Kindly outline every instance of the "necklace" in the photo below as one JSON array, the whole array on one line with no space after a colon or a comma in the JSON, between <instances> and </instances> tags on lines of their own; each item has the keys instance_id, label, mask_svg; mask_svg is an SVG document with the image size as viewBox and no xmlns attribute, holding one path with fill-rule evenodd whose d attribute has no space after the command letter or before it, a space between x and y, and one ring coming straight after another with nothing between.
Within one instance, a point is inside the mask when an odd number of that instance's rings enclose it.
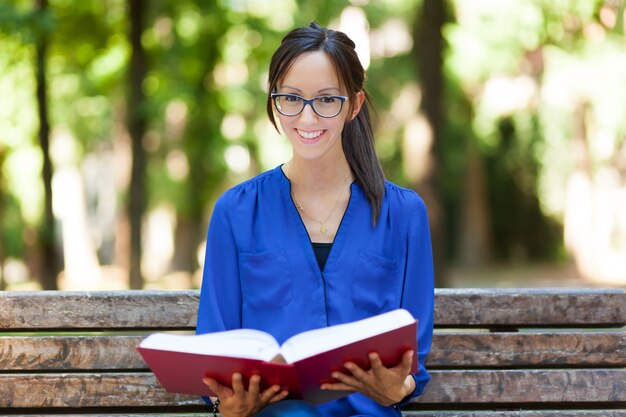
<instances>
[{"instance_id":1,"label":"necklace","mask_svg":"<svg viewBox=\"0 0 626 417\"><path fill-rule=\"evenodd\" d=\"M296 207L306 216L310 219L320 224L319 228L320 234L327 235L328 229L325 223L337 209L343 195L345 189L345 185L349 177L342 184L338 197L333 208L329 214L322 220L318 220L306 212L301 202L296 198L295 194L291 189L290 191L295 203ZM288 178L288 168L287 166L286 174Z\"/></svg>"}]
</instances>

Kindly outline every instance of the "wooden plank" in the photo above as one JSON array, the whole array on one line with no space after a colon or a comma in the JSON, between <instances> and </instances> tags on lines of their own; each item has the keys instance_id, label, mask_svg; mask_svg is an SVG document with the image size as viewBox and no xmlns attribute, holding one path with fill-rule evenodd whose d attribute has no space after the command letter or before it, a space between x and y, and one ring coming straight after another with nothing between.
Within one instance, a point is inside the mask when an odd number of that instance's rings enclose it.
<instances>
[{"instance_id":1,"label":"wooden plank","mask_svg":"<svg viewBox=\"0 0 626 417\"><path fill-rule=\"evenodd\" d=\"M626 332L571 332L553 333L543 332L521 333L499 333L435 332L433 339L433 344L427 362L428 368L486 368L509 367L626 367Z\"/></svg>"},{"instance_id":2,"label":"wooden plank","mask_svg":"<svg viewBox=\"0 0 626 417\"><path fill-rule=\"evenodd\" d=\"M564 411L548 410L521 411L517 410L515 411L481 411L475 412L467 411L457 412L435 411L419 412L411 411L402 413L402 417L626 417L626 410L568 410ZM101 417L167 417L207 417L208 413L159 413L145 414L88 414ZM61 417L84 416L85 414L76 415L74 414L55 415ZM46 414L37 414L40 416L53 416ZM32 417L32 415L27 416Z\"/></svg>"},{"instance_id":3,"label":"wooden plank","mask_svg":"<svg viewBox=\"0 0 626 417\"><path fill-rule=\"evenodd\" d=\"M204 405L200 397L167 393L159 384L152 373L125 373L117 374L111 373L89 374L0 374L0 408L64 408L117 407L155 407Z\"/></svg>"},{"instance_id":4,"label":"wooden plank","mask_svg":"<svg viewBox=\"0 0 626 417\"><path fill-rule=\"evenodd\" d=\"M546 333L542 332L524 333L498 333L438 332L434 335L432 348L427 363L428 369L523 367L626 367L626 332L587 333L583 332ZM19 371L61 371L82 370L103 371L120 369L127 370L147 370L146 365L134 347L142 340L143 336L110 336L10 336L0 337L0 369L9 369Z\"/></svg>"},{"instance_id":5,"label":"wooden plank","mask_svg":"<svg viewBox=\"0 0 626 417\"><path fill-rule=\"evenodd\" d=\"M18 330L41 329L97 329L160 328L166 327L181 328L191 328L195 325L199 292L194 290L186 291L127 291L66 292L60 291L0 292L0 329ZM626 296L623 289L436 289L435 322L437 326L449 327L540 326L578 326L611 327L626 325Z\"/></svg>"},{"instance_id":6,"label":"wooden plank","mask_svg":"<svg viewBox=\"0 0 626 417\"><path fill-rule=\"evenodd\" d=\"M626 410L568 410L562 411L552 410L518 411L475 411L477 412L465 411L460 412L454 411L427 411L421 412L411 411L402 413L402 417L626 417ZM92 414L80 413L82 414L37 414L38 416L47 417L75 417L88 415L96 417L202 417L207 417L208 413L174 413L157 412L149 414L142 413L134 414L106 414L102 413ZM18 414L13 417L32 417L32 415L22 415Z\"/></svg>"},{"instance_id":7,"label":"wooden plank","mask_svg":"<svg viewBox=\"0 0 626 417\"><path fill-rule=\"evenodd\" d=\"M432 406L449 403L489 404L494 406L512 404L518 405L531 404L596 403L608 408L613 404L626 405L626 369L569 369L565 370L477 370L431 371L432 378L425 391L415 402Z\"/></svg>"},{"instance_id":8,"label":"wooden plank","mask_svg":"<svg viewBox=\"0 0 626 417\"><path fill-rule=\"evenodd\" d=\"M93 292L71 291L62 291L4 292L0 293L0 329L18 330L45 329L88 329L169 328L181 328L190 329L195 328L199 291L152 291L136 290L134 291L97 291Z\"/></svg>"},{"instance_id":9,"label":"wooden plank","mask_svg":"<svg viewBox=\"0 0 626 417\"><path fill-rule=\"evenodd\" d=\"M510 327L575 326L622 327L626 324L626 296L623 289L532 289L439 289L436 293L435 323L440 326L451 327L492 327L505 326Z\"/></svg>"},{"instance_id":10,"label":"wooden plank","mask_svg":"<svg viewBox=\"0 0 626 417\"><path fill-rule=\"evenodd\" d=\"M508 405L518 408L545 406L564 403L587 405L593 403L606 408L619 405L626 405L626 369L609 369L605 370L561 370L435 371L431 373L432 379L424 394L405 408L438 408L442 405L448 404L460 409L469 407L461 403L476 404L497 408ZM0 408L31 408L122 407L139 407L190 406L203 404L197 397L165 393L151 373L133 373L65 374L56 373L44 374L0 374Z\"/></svg>"},{"instance_id":11,"label":"wooden plank","mask_svg":"<svg viewBox=\"0 0 626 417\"><path fill-rule=\"evenodd\" d=\"M443 411L405 412L401 415L404 417L626 417L626 410L537 410L527 411L514 410L510 411L477 411L473 412L469 411Z\"/></svg>"},{"instance_id":12,"label":"wooden plank","mask_svg":"<svg viewBox=\"0 0 626 417\"><path fill-rule=\"evenodd\" d=\"M85 370L100 371L120 369L129 370L146 370L147 366L134 347L142 340L143 336L53 336L27 337L0 337L0 369L22 371L58 371Z\"/></svg>"}]
</instances>

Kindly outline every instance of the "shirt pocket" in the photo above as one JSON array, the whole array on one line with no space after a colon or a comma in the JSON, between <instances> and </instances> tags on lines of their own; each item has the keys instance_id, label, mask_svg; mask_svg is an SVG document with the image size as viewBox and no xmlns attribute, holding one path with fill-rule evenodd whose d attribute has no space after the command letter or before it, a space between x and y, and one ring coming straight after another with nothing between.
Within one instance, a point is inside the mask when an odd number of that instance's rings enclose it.
<instances>
[{"instance_id":1,"label":"shirt pocket","mask_svg":"<svg viewBox=\"0 0 626 417\"><path fill-rule=\"evenodd\" d=\"M252 308L271 308L282 307L288 304L292 301L292 277L285 253L282 249L256 253L244 253L240 254L240 272L243 300L244 304Z\"/></svg>"},{"instance_id":2,"label":"shirt pocket","mask_svg":"<svg viewBox=\"0 0 626 417\"><path fill-rule=\"evenodd\" d=\"M399 305L400 290L398 286L397 271L397 267L395 259L389 259L369 251L361 250L358 255L358 261L352 283L352 300L355 305L371 312L377 313L389 310L393 307Z\"/></svg>"}]
</instances>

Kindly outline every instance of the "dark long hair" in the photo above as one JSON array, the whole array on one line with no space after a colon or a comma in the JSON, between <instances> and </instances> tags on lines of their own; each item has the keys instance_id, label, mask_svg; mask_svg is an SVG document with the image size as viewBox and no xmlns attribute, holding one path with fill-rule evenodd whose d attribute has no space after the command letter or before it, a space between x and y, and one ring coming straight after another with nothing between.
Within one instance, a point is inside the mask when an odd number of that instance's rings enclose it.
<instances>
[{"instance_id":1,"label":"dark long hair","mask_svg":"<svg viewBox=\"0 0 626 417\"><path fill-rule=\"evenodd\" d=\"M342 134L342 147L348 163L358 183L364 191L371 207L373 225L377 222L379 217L385 188L383 171L375 151L372 124L368 107L371 103L370 96L364 89L365 73L356 53L354 43L345 33L325 28L314 22L308 26L294 29L286 35L272 57L269 69L267 111L270 120L278 131L278 127L274 117L273 106L270 93L275 92L278 84L286 74L297 57L306 52L319 51L326 53L333 63L341 81L347 90L351 111L354 106L354 100L357 92L362 91L365 95L365 100L357 116L345 124Z\"/></svg>"}]
</instances>

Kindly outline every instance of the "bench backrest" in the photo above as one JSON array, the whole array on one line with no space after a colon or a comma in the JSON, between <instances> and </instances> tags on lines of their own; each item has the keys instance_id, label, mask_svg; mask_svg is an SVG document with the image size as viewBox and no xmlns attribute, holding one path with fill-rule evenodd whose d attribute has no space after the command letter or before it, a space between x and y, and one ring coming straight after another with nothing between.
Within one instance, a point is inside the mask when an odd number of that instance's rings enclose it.
<instances>
[{"instance_id":1,"label":"bench backrest","mask_svg":"<svg viewBox=\"0 0 626 417\"><path fill-rule=\"evenodd\" d=\"M626 309L626 295L622 289L442 289L436 291L435 334L428 362L432 380L424 394L406 407L405 415L428 417L503 416L626 416ZM164 392L133 347L146 335L156 331L180 331L193 332L199 295L198 291L112 291L105 292L0 292L0 408L39 414L78 412L82 415L90 413L158 413L207 412L199 398ZM520 414L518 410L536 410Z\"/></svg>"}]
</instances>

